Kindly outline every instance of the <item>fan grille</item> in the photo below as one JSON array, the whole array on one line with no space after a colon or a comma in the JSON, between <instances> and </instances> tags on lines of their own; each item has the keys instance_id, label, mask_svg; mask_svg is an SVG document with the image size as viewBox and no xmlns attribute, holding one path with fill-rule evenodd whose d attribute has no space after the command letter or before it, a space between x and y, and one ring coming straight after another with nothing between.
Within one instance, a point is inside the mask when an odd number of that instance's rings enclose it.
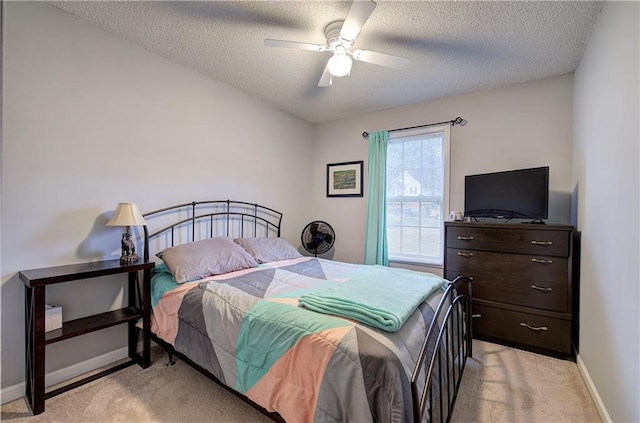
<instances>
[{"instance_id":1,"label":"fan grille","mask_svg":"<svg viewBox=\"0 0 640 423\"><path fill-rule=\"evenodd\" d=\"M331 225L323 221L315 221L308 224L303 230L301 236L301 242L306 251L312 253L316 256L319 254L323 254L329 251L335 243L335 233Z\"/></svg>"}]
</instances>

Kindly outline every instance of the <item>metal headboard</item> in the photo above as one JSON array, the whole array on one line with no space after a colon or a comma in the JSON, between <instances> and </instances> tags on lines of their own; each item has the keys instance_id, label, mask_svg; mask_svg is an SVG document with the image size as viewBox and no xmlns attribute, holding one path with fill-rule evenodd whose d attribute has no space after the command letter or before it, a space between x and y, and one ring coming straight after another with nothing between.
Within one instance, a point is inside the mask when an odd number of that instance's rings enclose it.
<instances>
[{"instance_id":1,"label":"metal headboard","mask_svg":"<svg viewBox=\"0 0 640 423\"><path fill-rule=\"evenodd\" d=\"M175 246L177 241L179 244L217 236L228 236L238 238L251 236L258 237L280 236L282 218L283 214L270 208L254 203L229 200L208 200L180 204L163 208L143 214L148 223L144 227L144 260L149 261L149 240L163 236L167 237L166 246ZM148 227L152 221L158 222L162 221L160 228L150 233ZM184 241L178 240L177 232Z\"/></svg>"}]
</instances>

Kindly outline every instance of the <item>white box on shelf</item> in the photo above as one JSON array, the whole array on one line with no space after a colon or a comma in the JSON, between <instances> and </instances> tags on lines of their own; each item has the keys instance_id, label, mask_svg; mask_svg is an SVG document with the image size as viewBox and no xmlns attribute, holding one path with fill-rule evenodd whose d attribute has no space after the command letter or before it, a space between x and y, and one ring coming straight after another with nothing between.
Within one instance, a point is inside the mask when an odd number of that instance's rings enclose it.
<instances>
[{"instance_id":1,"label":"white box on shelf","mask_svg":"<svg viewBox=\"0 0 640 423\"><path fill-rule=\"evenodd\" d=\"M58 329L62 327L62 306L56 306L45 304L45 332L47 332Z\"/></svg>"}]
</instances>

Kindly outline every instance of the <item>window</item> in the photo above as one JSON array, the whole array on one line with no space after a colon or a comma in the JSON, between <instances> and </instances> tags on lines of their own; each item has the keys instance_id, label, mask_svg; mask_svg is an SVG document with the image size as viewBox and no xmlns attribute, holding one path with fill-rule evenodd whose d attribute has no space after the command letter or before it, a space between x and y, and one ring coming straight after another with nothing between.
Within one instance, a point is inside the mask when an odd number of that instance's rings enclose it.
<instances>
[{"instance_id":1,"label":"window","mask_svg":"<svg viewBox=\"0 0 640 423\"><path fill-rule=\"evenodd\" d=\"M390 136L387 154L387 216L386 225L390 260L403 262L436 265L443 265L444 239L444 223L445 210L448 210L449 150L449 126L424 128L397 136Z\"/></svg>"}]
</instances>

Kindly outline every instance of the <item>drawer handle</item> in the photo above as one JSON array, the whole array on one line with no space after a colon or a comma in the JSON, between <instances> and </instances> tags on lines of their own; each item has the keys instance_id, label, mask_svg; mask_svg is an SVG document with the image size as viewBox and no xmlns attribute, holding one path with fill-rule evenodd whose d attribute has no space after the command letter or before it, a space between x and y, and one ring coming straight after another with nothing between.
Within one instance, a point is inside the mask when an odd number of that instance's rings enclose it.
<instances>
[{"instance_id":1,"label":"drawer handle","mask_svg":"<svg viewBox=\"0 0 640 423\"><path fill-rule=\"evenodd\" d=\"M522 322L521 321L520 326L525 327L531 330L536 331L547 331L548 329L549 328L545 326L535 327L529 325L526 323Z\"/></svg>"},{"instance_id":2,"label":"drawer handle","mask_svg":"<svg viewBox=\"0 0 640 423\"><path fill-rule=\"evenodd\" d=\"M474 237L472 236L457 236L458 241L459 240L468 241L474 240Z\"/></svg>"},{"instance_id":3,"label":"drawer handle","mask_svg":"<svg viewBox=\"0 0 640 423\"><path fill-rule=\"evenodd\" d=\"M478 313L479 314L472 314L472 318L481 318L483 317L482 314Z\"/></svg>"},{"instance_id":4,"label":"drawer handle","mask_svg":"<svg viewBox=\"0 0 640 423\"><path fill-rule=\"evenodd\" d=\"M533 258L530 260L535 263L544 264L552 264L553 261L549 259L545 259Z\"/></svg>"},{"instance_id":5,"label":"drawer handle","mask_svg":"<svg viewBox=\"0 0 640 423\"><path fill-rule=\"evenodd\" d=\"M457 252L457 255L463 257L468 258L473 257L473 253L469 252Z\"/></svg>"},{"instance_id":6,"label":"drawer handle","mask_svg":"<svg viewBox=\"0 0 640 423\"><path fill-rule=\"evenodd\" d=\"M553 245L553 242L551 241L540 241L532 240L531 243L533 245L549 246Z\"/></svg>"},{"instance_id":7,"label":"drawer handle","mask_svg":"<svg viewBox=\"0 0 640 423\"><path fill-rule=\"evenodd\" d=\"M552 292L552 288L546 287L540 287L535 285L531 285L531 287L532 289L540 291L549 293Z\"/></svg>"}]
</instances>

